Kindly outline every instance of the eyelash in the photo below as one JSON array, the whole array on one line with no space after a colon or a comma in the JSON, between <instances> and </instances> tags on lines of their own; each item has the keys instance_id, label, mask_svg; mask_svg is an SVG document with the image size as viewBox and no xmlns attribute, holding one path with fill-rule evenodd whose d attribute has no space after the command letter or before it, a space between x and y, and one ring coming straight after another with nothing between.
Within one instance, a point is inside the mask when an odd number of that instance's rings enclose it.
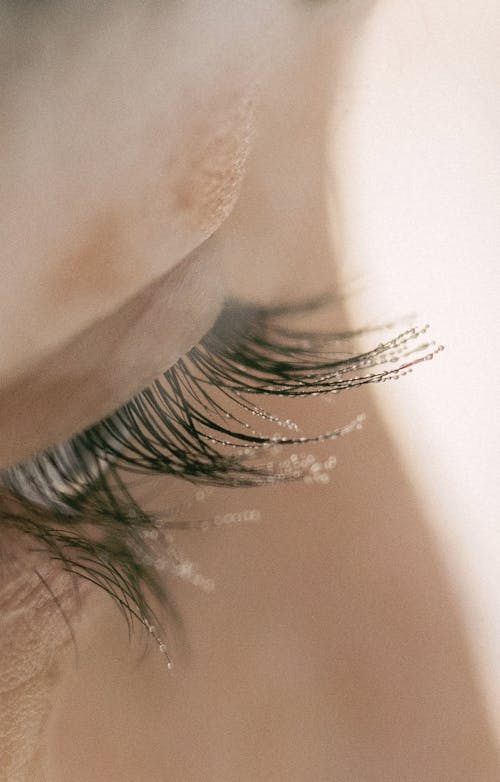
<instances>
[{"instance_id":1,"label":"eyelash","mask_svg":"<svg viewBox=\"0 0 500 782\"><path fill-rule=\"evenodd\" d=\"M356 332L335 335L289 329L285 318L320 308L321 301L302 307L265 309L229 302L210 332L192 350L152 384L110 416L63 444L35 456L31 461L4 471L0 481L7 491L0 500L0 520L31 537L68 572L100 586L112 596L130 624L134 616L158 639L150 597L159 601L177 625L178 616L153 568L148 565L147 531L160 524L169 528L186 525L145 511L133 498L121 475L122 471L139 474L164 473L206 485L253 486L300 478L304 473L299 466L290 472L272 468L257 459L271 446L288 446L337 439L360 425L361 417L338 429L312 437L262 433L255 430L252 423L296 430L296 425L272 415L252 401L252 396L296 397L334 393L403 376L416 364L433 358L441 348L423 340L427 330L412 328L358 356L337 349L356 336ZM378 371L377 366L398 364Z\"/></svg>"}]
</instances>

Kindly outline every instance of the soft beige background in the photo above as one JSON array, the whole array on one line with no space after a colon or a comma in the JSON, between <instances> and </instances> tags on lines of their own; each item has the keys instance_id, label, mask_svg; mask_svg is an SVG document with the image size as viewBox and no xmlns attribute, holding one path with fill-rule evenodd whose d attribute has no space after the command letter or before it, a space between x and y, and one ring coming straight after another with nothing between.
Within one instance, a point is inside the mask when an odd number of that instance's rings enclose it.
<instances>
[{"instance_id":1,"label":"soft beige background","mask_svg":"<svg viewBox=\"0 0 500 782\"><path fill-rule=\"evenodd\" d=\"M344 231L341 257L346 281L357 291L364 286L365 296L351 301L355 321L371 316L378 319L417 311L420 320L432 322L432 333L447 346L424 383L416 380L381 390L379 400L420 496L439 535L464 606L476 657L482 666L484 687L500 733L500 417L498 409L499 365L500 235L500 6L496 0L457 1L451 0L384 0L376 4L357 48L357 60L346 77L335 137L335 160L340 163L341 201Z\"/></svg>"}]
</instances>

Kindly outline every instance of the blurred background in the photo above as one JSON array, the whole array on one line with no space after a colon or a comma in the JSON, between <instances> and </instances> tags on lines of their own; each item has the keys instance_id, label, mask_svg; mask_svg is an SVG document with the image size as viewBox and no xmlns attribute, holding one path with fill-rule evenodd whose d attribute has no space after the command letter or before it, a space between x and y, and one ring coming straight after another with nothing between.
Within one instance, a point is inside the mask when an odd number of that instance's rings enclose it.
<instances>
[{"instance_id":1,"label":"blurred background","mask_svg":"<svg viewBox=\"0 0 500 782\"><path fill-rule=\"evenodd\" d=\"M363 29L348 68L339 80L332 153L337 179L336 208L341 216L334 229L346 292L355 291L349 302L354 323L376 321L416 312L419 322L431 322L433 336L447 347L428 373L416 373L410 382L384 385L377 400L445 554L451 577L460 596L475 658L482 672L483 686L500 736L500 416L498 411L500 314L500 5L494 0L470 2L385 0L376 3Z\"/></svg>"}]
</instances>

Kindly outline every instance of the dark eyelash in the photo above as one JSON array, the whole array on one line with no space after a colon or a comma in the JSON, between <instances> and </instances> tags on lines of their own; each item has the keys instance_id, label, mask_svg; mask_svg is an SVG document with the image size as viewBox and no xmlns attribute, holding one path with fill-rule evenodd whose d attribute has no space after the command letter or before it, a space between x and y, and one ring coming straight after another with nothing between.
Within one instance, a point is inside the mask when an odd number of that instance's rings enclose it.
<instances>
[{"instance_id":1,"label":"dark eyelash","mask_svg":"<svg viewBox=\"0 0 500 782\"><path fill-rule=\"evenodd\" d=\"M58 447L52 448L3 473L1 481L8 491L0 505L0 519L33 538L68 572L99 585L114 598L128 620L134 616L151 629L154 621L149 599L154 596L170 611L170 617L176 619L175 611L148 562L148 545L143 535L159 518L140 507L123 481L122 472L170 474L196 482L229 486L250 486L300 477L300 470L280 472L260 463L258 457L269 445L296 445L341 437L359 424L358 420L318 436L267 434L253 429L257 419L263 427L295 427L262 409L252 398L256 395L292 397L333 393L402 376L418 363L432 358L441 349L423 338L428 328L406 331L364 353L352 355L344 349L355 332L335 335L291 329L283 320L292 313L289 309L264 309L229 303L209 334L153 384L107 418ZM170 527L183 523L163 520Z\"/></svg>"}]
</instances>

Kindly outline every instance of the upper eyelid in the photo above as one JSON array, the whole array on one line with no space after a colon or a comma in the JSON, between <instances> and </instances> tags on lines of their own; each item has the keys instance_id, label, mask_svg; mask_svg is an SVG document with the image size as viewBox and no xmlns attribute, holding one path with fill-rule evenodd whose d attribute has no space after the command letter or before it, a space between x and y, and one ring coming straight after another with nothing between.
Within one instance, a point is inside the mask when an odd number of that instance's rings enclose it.
<instances>
[{"instance_id":1,"label":"upper eyelid","mask_svg":"<svg viewBox=\"0 0 500 782\"><path fill-rule=\"evenodd\" d=\"M240 363L232 368L226 363L217 369L205 367L205 361L214 361L226 338L233 339L239 328L239 340L244 344L246 327L279 318L291 310L287 307L263 310L231 304L208 335L179 363L178 378L175 367L164 375L167 384L172 384L167 396L155 403L156 392L163 393L160 379L113 414L95 425L86 433L81 434L26 463L4 472L4 482L33 500L37 497L43 504L64 510L64 501L58 500L59 489L57 483L61 484L62 493L77 495L79 488L88 488L106 466L106 461L126 467L139 465L144 458L144 468L176 473L178 469L170 454L165 451L163 468L161 453L151 461L146 457L148 436L141 424L136 431L136 444L127 434L135 404L144 404L159 417L155 427L163 418L167 427L168 415L175 420L180 413L178 426L184 427L182 394L195 394L193 412L198 409L189 425L196 427L195 421L207 421L200 430L209 450L209 440L225 442L229 433L219 404L207 396L202 385L193 391L191 384L196 374L213 371L212 383L222 388L227 381L226 395L232 388L236 392L299 395L331 391L377 381L381 377L399 376L399 368L376 374L366 373L368 369L404 353L404 349L423 333L413 329L362 356L352 357L323 358L314 352L312 344L303 348L304 332L298 332L299 342L291 332L277 330L275 347L261 342L261 336L250 350L258 349L263 357L267 350L282 351L282 356L273 356L270 364L250 364L256 357L247 357L247 370L241 353L238 357ZM242 447L266 441L266 435L256 437L245 432L240 425L241 433L231 432L235 445ZM291 308L296 312L319 306L318 301ZM181 431L177 447L182 449L189 441ZM170 408L166 420L158 405L165 404ZM189 360L195 369L188 385L183 385L189 377ZM193 459L205 457L196 444ZM309 351L311 359L301 366L300 355L306 356ZM282 442L298 442L302 438L282 437ZM222 423L209 423L213 416L222 418ZM320 347L329 341L324 336L316 344ZM336 340L349 338L351 334L337 335ZM215 348L207 346L215 339L217 344ZM242 400L232 396L232 401L241 404ZM233 423L239 420L226 413ZM351 378L354 367L359 374ZM267 416L255 408L263 419ZM249 340L255 337L255 333L250 333ZM287 355L289 368L285 370ZM236 326L239 318L243 325ZM139 455L145 447L144 456ZM237 339L234 344L239 349Z\"/></svg>"},{"instance_id":2,"label":"upper eyelid","mask_svg":"<svg viewBox=\"0 0 500 782\"><path fill-rule=\"evenodd\" d=\"M223 304L224 291L211 258L204 252L186 259L180 266L144 290L111 316L105 318L66 343L54 355L37 357L27 373L0 388L0 469L21 461L53 444L64 441L75 432L91 425L139 391L182 355L203 336L216 319ZM205 296L199 297L200 286L207 292Z\"/></svg>"},{"instance_id":3,"label":"upper eyelid","mask_svg":"<svg viewBox=\"0 0 500 782\"><path fill-rule=\"evenodd\" d=\"M280 419L270 415L252 400L239 396L245 389L251 394L266 393L291 396L339 390L399 376L411 366L434 356L438 349L420 341L425 330L411 329L363 354L331 355L328 363L325 351L332 343L332 337L297 331L297 335L276 323L282 313L240 307L226 312L229 323L222 317L200 344L163 377L174 396L182 389L181 375L190 370L203 374L204 360L213 359L210 374L186 383L183 393L192 394L191 401L179 399L180 440L169 427L154 441L143 440L146 462L142 467L187 477L191 480L228 485L257 485L300 477L312 464L290 462L290 469L280 466L269 474L268 464L244 462L248 444L258 449L270 443L302 443L340 437L361 425L359 417L330 432L312 438L293 435L278 436L254 432L255 421L260 419L275 428ZM43 480L41 488L42 502L34 503L20 493L0 497L0 520L9 527L31 537L37 546L69 572L101 587L113 597L129 619L135 616L148 630L154 622L147 594L153 594L171 609L164 585L147 563L149 546L142 534L158 521L167 529L185 524L183 519L169 520L138 505L116 467L127 466L139 472L138 454L128 464L115 457L106 468L98 459L107 451L105 446L82 470L92 479L82 495L61 490L49 482L43 503ZM71 445L92 449L93 432L98 440L106 424L123 426L123 415L117 413L71 441ZM211 406L206 384L239 404L243 416L221 415L220 400ZM50 460L50 452L39 456L42 477ZM400 365L370 372L386 362L393 362L399 355ZM165 457L165 447L175 455L176 463L173 467ZM226 457L220 452L228 438L233 439ZM36 458L27 465L27 475L36 465ZM131 445L130 439L123 444L125 452ZM245 423L245 415L252 418L252 424ZM344 340L351 335L339 335L336 339ZM166 648L156 635L160 648ZM176 417L175 407L168 413ZM160 410L160 420L166 412Z\"/></svg>"}]
</instances>

